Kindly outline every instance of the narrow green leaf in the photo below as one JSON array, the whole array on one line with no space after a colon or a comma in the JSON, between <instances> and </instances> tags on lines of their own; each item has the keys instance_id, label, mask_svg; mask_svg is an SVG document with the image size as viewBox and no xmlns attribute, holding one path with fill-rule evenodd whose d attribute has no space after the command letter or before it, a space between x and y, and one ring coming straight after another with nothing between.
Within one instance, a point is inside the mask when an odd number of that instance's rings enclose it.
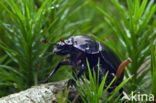
<instances>
[{"instance_id":1,"label":"narrow green leaf","mask_svg":"<svg viewBox=\"0 0 156 103\"><path fill-rule=\"evenodd\" d=\"M88 59L86 60L87 62L88 71L89 75L89 79L91 84L91 88L95 89L95 85L96 86L94 83L93 76L92 77L92 72L91 72L89 64Z\"/></svg>"},{"instance_id":2,"label":"narrow green leaf","mask_svg":"<svg viewBox=\"0 0 156 103\"><path fill-rule=\"evenodd\" d=\"M140 0L135 0L134 5L135 3L134 10L134 22L137 22L137 18L139 14L140 10L139 8L140 6Z\"/></svg>"},{"instance_id":3,"label":"narrow green leaf","mask_svg":"<svg viewBox=\"0 0 156 103\"><path fill-rule=\"evenodd\" d=\"M152 6L149 12L145 13L142 19L143 19L142 24L141 22L140 28L138 32L138 34L141 34L146 26L147 26L152 17L156 10L156 4Z\"/></svg>"},{"instance_id":4,"label":"narrow green leaf","mask_svg":"<svg viewBox=\"0 0 156 103\"><path fill-rule=\"evenodd\" d=\"M138 16L136 18L137 20L141 17L145 10L145 8L147 4L148 0L143 0L141 5L139 9Z\"/></svg>"},{"instance_id":5,"label":"narrow green leaf","mask_svg":"<svg viewBox=\"0 0 156 103\"><path fill-rule=\"evenodd\" d=\"M26 77L21 73L16 70L16 69L6 65L0 65L0 68L4 68L15 73L24 78Z\"/></svg>"},{"instance_id":6,"label":"narrow green leaf","mask_svg":"<svg viewBox=\"0 0 156 103\"><path fill-rule=\"evenodd\" d=\"M39 19L39 17L42 13L44 8L46 7L47 3L51 1L52 0L45 0L42 4L37 13L35 17L36 18L34 18L32 23L34 23L38 20L36 19Z\"/></svg>"},{"instance_id":7,"label":"narrow green leaf","mask_svg":"<svg viewBox=\"0 0 156 103\"><path fill-rule=\"evenodd\" d=\"M15 2L12 0L8 0L6 1L9 6L14 8L11 9L16 13L16 17L17 15L23 22L25 20L19 8L18 7L17 3L16 5Z\"/></svg>"},{"instance_id":8,"label":"narrow green leaf","mask_svg":"<svg viewBox=\"0 0 156 103\"><path fill-rule=\"evenodd\" d=\"M0 57L0 64L1 64L5 61L8 56L7 55L3 55L5 56Z\"/></svg>"},{"instance_id":9,"label":"narrow green leaf","mask_svg":"<svg viewBox=\"0 0 156 103\"><path fill-rule=\"evenodd\" d=\"M118 86L116 87L112 94L106 101L107 102L109 102L120 89L131 79L131 77L129 78L124 81Z\"/></svg>"},{"instance_id":10,"label":"narrow green leaf","mask_svg":"<svg viewBox=\"0 0 156 103\"><path fill-rule=\"evenodd\" d=\"M121 94L112 102L115 103L119 103L119 100L122 94ZM120 103L122 103L121 101Z\"/></svg>"},{"instance_id":11,"label":"narrow green leaf","mask_svg":"<svg viewBox=\"0 0 156 103\"><path fill-rule=\"evenodd\" d=\"M99 98L103 95L104 86L106 81L107 75L108 77L108 72L107 72L104 77L104 78L101 83L98 90L98 94Z\"/></svg>"},{"instance_id":12,"label":"narrow green leaf","mask_svg":"<svg viewBox=\"0 0 156 103\"><path fill-rule=\"evenodd\" d=\"M114 77L107 87L108 88L104 89L103 94L110 88L116 79L116 77Z\"/></svg>"},{"instance_id":13,"label":"narrow green leaf","mask_svg":"<svg viewBox=\"0 0 156 103\"><path fill-rule=\"evenodd\" d=\"M152 39L150 43L151 49L151 65L152 79L152 92L156 98L156 41L154 38L153 41Z\"/></svg>"},{"instance_id":14,"label":"narrow green leaf","mask_svg":"<svg viewBox=\"0 0 156 103\"><path fill-rule=\"evenodd\" d=\"M128 21L127 16L128 16L127 11L123 8L121 4L120 4L115 0L111 0L111 2L115 5L117 9L120 14L120 17L123 18L124 22L126 25L127 26L128 26L128 22L127 19Z\"/></svg>"}]
</instances>

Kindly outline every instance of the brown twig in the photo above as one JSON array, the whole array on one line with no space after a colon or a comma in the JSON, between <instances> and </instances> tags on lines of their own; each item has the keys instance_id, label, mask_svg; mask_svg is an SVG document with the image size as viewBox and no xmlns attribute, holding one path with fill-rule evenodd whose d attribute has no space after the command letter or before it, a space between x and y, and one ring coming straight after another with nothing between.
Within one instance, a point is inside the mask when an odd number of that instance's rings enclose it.
<instances>
[{"instance_id":1,"label":"brown twig","mask_svg":"<svg viewBox=\"0 0 156 103\"><path fill-rule=\"evenodd\" d=\"M117 70L116 74L116 78L119 79L124 70L125 66L129 64L131 61L131 59L129 58L127 59L120 64Z\"/></svg>"}]
</instances>

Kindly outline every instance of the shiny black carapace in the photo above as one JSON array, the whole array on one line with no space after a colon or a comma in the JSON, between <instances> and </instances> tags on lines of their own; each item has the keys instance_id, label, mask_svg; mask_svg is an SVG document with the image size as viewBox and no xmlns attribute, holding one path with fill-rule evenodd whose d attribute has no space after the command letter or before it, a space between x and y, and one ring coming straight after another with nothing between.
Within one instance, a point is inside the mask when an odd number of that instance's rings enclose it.
<instances>
[{"instance_id":1,"label":"shiny black carapace","mask_svg":"<svg viewBox=\"0 0 156 103\"><path fill-rule=\"evenodd\" d=\"M65 40L61 38L59 42L55 44L56 46L53 51L55 54L60 55L70 55L59 63L54 70L53 70L45 81L48 82L48 81L53 74L63 65L72 65L73 70L72 68L73 76L76 77L81 77L85 72L85 74L88 79L88 70L86 60L87 59L90 66L92 72L93 72L93 68L96 73L98 72L98 60L100 61L99 66L99 81L101 82L105 75L108 70L108 74L107 79L105 85L105 87L107 87L111 81L116 75L117 70L120 64L121 63L119 59L112 50L111 50L105 45L88 36L80 35L76 35L78 36L73 36L68 39ZM120 84L122 82L123 78L123 74L122 72L120 77L116 82L116 86ZM70 79L68 83L71 85L74 83L74 79ZM109 89L110 91L112 90L110 89Z\"/></svg>"}]
</instances>

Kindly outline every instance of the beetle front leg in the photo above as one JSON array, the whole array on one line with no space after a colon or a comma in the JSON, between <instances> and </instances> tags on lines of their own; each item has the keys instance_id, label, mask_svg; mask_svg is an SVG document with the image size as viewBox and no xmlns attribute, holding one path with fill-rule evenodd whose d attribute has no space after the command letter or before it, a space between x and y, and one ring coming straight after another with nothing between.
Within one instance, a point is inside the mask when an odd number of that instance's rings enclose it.
<instances>
[{"instance_id":1,"label":"beetle front leg","mask_svg":"<svg viewBox=\"0 0 156 103\"><path fill-rule=\"evenodd\" d=\"M56 67L56 68L52 70L52 71L48 76L43 82L43 83L47 83L48 81L54 74L61 66L66 65L71 65L71 62L69 58L64 59L63 61L59 62L59 63Z\"/></svg>"}]
</instances>

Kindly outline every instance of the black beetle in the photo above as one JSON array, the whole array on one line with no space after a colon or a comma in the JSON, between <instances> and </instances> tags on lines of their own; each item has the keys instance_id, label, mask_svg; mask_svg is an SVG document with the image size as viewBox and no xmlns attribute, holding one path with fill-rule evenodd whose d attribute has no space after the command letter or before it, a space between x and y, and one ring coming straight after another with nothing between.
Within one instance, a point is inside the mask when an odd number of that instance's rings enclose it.
<instances>
[{"instance_id":1,"label":"black beetle","mask_svg":"<svg viewBox=\"0 0 156 103\"><path fill-rule=\"evenodd\" d=\"M54 48L53 52L58 55L65 55L69 54L69 57L66 58L60 62L57 66L49 75L45 81L45 82L49 82L48 81L53 74L57 71L60 66L65 65L72 65L72 72L74 77L81 77L81 75L85 73L85 74L88 79L88 70L86 60L87 57L92 73L93 72L93 68L96 73L97 73L98 67L98 60L100 60L99 67L99 82L101 82L107 71L109 72L107 78L105 85L105 87L107 87L111 81L116 75L117 74L117 70L121 62L114 52L105 45L99 42L88 36L82 35L75 35L77 36L73 36L68 39L64 40L65 39L61 39L60 42L54 44L57 46ZM120 77L116 82L115 84L116 86L120 84L122 82L124 74L122 72L119 77ZM68 85L71 85L75 83L73 79L71 79L68 81ZM109 89L110 92L113 89ZM113 88L113 87L114 86L110 87Z\"/></svg>"}]
</instances>

